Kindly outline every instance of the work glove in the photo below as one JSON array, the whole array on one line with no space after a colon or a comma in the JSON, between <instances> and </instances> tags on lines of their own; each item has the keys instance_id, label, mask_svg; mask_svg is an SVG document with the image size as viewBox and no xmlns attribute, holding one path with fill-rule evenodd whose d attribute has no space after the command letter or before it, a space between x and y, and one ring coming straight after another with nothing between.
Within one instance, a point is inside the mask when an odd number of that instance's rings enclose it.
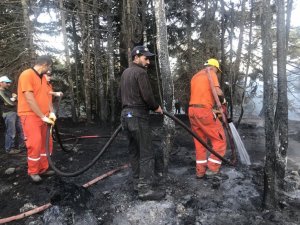
<instances>
[{"instance_id":1,"label":"work glove","mask_svg":"<svg viewBox=\"0 0 300 225\"><path fill-rule=\"evenodd\" d=\"M50 112L49 117L49 119L53 120L53 122L55 122L57 118L54 112Z\"/></svg>"},{"instance_id":2,"label":"work glove","mask_svg":"<svg viewBox=\"0 0 300 225\"><path fill-rule=\"evenodd\" d=\"M63 96L63 92L53 92L54 96L59 97Z\"/></svg>"},{"instance_id":3,"label":"work glove","mask_svg":"<svg viewBox=\"0 0 300 225\"><path fill-rule=\"evenodd\" d=\"M43 122L47 123L48 124L53 126L55 122L51 119L46 116L42 117L44 118L41 118Z\"/></svg>"},{"instance_id":4,"label":"work glove","mask_svg":"<svg viewBox=\"0 0 300 225\"><path fill-rule=\"evenodd\" d=\"M12 92L12 97L9 99L13 102L16 101L17 97L17 94L13 93Z\"/></svg>"}]
</instances>

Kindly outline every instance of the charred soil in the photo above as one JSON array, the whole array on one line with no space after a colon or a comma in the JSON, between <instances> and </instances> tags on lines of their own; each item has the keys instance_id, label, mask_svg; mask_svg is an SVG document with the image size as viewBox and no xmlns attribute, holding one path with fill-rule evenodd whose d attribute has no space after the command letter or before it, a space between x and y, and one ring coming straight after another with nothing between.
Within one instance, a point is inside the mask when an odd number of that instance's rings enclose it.
<instances>
[{"instance_id":1,"label":"charred soil","mask_svg":"<svg viewBox=\"0 0 300 225\"><path fill-rule=\"evenodd\" d=\"M176 125L176 131L173 149L170 155L168 172L161 178L156 179L158 187L166 190L166 197L160 201L143 201L139 200L133 186L130 167L119 171L87 188L81 186L87 182L105 173L128 163L127 142L125 135L121 132L100 158L95 165L82 174L76 177L61 177L57 175L50 177L44 177L40 184L33 184L27 174L26 153L11 155L6 154L3 149L4 137L1 135L0 172L0 219L16 215L34 208L51 202L52 206L45 211L7 224L59 224L66 225L70 224L141 225L180 224L233 225L267 225L271 224L294 225L299 224L300 219L299 168L297 161L299 154L296 150L300 148L299 123L293 122L290 127L290 138L292 146L287 175L287 192L283 194L279 210L271 211L262 209L263 186L264 132L263 127L257 127L255 122L246 121L239 127L239 132L249 153L252 162L252 166L244 166L239 164L235 167L223 165L220 174L210 178L196 179L195 172L195 157L193 139L185 130ZM73 172L85 166L97 155L117 126L102 126L95 123L88 126L81 124L73 124L67 120L58 121L63 144L72 151L66 152L61 150L58 143L54 142L54 151L53 160L58 168L66 172ZM153 143L153 149L158 149L163 138L162 123L162 116L152 115L151 120ZM83 135L97 135L97 137L74 139ZM188 124L187 117L183 115L178 117ZM14 168L12 174L7 174L8 168ZM226 157L230 158L230 150ZM2 127L1 134L5 132Z\"/></svg>"}]
</instances>

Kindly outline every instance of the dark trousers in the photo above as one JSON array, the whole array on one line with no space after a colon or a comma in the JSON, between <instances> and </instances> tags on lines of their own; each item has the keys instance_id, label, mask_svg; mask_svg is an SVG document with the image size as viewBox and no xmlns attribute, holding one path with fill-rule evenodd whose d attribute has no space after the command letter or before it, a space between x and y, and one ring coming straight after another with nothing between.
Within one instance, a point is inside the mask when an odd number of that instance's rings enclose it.
<instances>
[{"instance_id":1,"label":"dark trousers","mask_svg":"<svg viewBox=\"0 0 300 225\"><path fill-rule=\"evenodd\" d=\"M151 134L149 124L149 115L136 116L131 114L128 115L126 111L122 111L122 124L123 128L127 135L129 142L129 153L133 174L133 178L138 181L139 186L149 186L153 182L154 172L154 153L151 147Z\"/></svg>"},{"instance_id":2,"label":"dark trousers","mask_svg":"<svg viewBox=\"0 0 300 225\"><path fill-rule=\"evenodd\" d=\"M16 147L15 144L16 138L18 138L18 149L22 149L25 148L24 137L23 131L21 126L20 119L16 112L10 111L11 112L6 112L2 115L5 122L6 131L5 136L5 148L6 152L8 152L12 149Z\"/></svg>"}]
</instances>

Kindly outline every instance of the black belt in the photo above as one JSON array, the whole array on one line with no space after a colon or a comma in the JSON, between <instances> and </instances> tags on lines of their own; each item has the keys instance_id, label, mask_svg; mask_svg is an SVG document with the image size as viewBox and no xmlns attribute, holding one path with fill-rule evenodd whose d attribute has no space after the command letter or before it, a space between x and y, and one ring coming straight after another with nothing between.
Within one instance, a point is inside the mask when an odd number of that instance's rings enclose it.
<instances>
[{"instance_id":1,"label":"black belt","mask_svg":"<svg viewBox=\"0 0 300 225\"><path fill-rule=\"evenodd\" d=\"M201 104L190 104L189 107L200 108L206 108L205 105Z\"/></svg>"}]
</instances>

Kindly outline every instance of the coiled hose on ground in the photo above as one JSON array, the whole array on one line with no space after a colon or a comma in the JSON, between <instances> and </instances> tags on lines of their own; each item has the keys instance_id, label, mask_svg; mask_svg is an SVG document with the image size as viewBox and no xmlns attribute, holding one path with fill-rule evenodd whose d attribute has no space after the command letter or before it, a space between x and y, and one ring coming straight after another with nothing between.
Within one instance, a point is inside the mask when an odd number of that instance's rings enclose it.
<instances>
[{"instance_id":1,"label":"coiled hose on ground","mask_svg":"<svg viewBox=\"0 0 300 225\"><path fill-rule=\"evenodd\" d=\"M77 171L73 172L64 172L58 169L55 165L51 158L49 149L50 133L51 128L52 127L48 126L46 137L46 153L50 167L59 175L61 176L72 177L77 176L81 174L87 170L96 163L96 162L104 152L110 145L120 131L121 131L122 127L123 126L119 125L112 135L111 137L105 145L101 150L95 157L92 161L83 168Z\"/></svg>"}]
</instances>

